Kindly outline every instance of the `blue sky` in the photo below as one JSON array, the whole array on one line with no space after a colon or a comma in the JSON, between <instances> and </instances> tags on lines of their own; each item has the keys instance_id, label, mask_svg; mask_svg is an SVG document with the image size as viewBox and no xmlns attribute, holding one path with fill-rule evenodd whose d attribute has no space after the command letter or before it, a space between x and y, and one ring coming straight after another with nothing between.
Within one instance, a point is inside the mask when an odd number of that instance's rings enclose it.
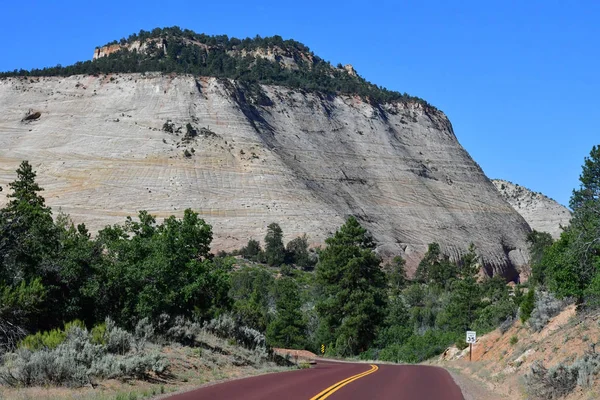
<instances>
[{"instance_id":1,"label":"blue sky","mask_svg":"<svg viewBox=\"0 0 600 400\"><path fill-rule=\"evenodd\" d=\"M600 78L600 55L598 44L600 36L600 2L596 1L382 1L376 3L352 1L212 1L107 1L93 3L69 1L52 2L31 0L25 3L8 2L2 6L0 30L0 70L65 65L91 58L94 47L145 29L176 25L209 34L224 34L237 37L279 35L301 41L323 58L334 63L352 64L363 77L382 86L421 97L442 110L449 116L459 140L490 178L504 178L543 193L567 205L572 189L577 186L582 163L592 146L600 143Z\"/></svg>"}]
</instances>

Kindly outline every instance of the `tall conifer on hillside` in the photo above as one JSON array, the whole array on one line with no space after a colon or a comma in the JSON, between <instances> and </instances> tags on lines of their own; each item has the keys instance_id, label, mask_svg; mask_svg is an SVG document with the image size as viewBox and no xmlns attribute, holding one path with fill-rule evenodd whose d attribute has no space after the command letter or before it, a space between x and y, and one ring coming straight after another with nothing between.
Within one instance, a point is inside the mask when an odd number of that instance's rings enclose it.
<instances>
[{"instance_id":1,"label":"tall conifer on hillside","mask_svg":"<svg viewBox=\"0 0 600 400\"><path fill-rule=\"evenodd\" d=\"M336 353L340 355L353 355L365 350L372 344L375 338L377 327L382 323L385 316L386 300L386 277L380 267L381 260L374 252L375 245L371 237L354 217L350 217L346 222L334 235L326 240L326 248L320 252L320 260L316 269L317 284L323 296L317 304L317 311L321 319L321 340L334 344Z\"/></svg>"}]
</instances>

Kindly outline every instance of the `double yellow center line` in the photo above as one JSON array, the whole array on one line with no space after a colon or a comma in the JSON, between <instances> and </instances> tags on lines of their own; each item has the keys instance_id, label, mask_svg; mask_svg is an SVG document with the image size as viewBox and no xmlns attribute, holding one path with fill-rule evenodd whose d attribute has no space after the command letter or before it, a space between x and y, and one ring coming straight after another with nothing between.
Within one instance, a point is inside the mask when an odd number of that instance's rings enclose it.
<instances>
[{"instance_id":1,"label":"double yellow center line","mask_svg":"<svg viewBox=\"0 0 600 400\"><path fill-rule=\"evenodd\" d=\"M334 384L310 399L311 400L324 400L338 390L352 382L377 371L378 367L375 365L371 364L371 369L362 373L352 376Z\"/></svg>"}]
</instances>

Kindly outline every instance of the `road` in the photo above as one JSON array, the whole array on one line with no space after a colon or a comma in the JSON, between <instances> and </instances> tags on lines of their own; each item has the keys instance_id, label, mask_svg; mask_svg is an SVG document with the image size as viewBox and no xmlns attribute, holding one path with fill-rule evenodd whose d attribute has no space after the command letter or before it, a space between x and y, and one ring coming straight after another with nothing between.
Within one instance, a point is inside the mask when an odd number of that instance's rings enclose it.
<instances>
[{"instance_id":1,"label":"road","mask_svg":"<svg viewBox=\"0 0 600 400\"><path fill-rule=\"evenodd\" d=\"M438 367L409 365L381 365L327 362L319 360L316 365L309 369L271 374L231 381L172 396L170 400L225 399L263 400L342 400L382 400L386 399L403 400L464 400L462 393L447 371Z\"/></svg>"}]
</instances>

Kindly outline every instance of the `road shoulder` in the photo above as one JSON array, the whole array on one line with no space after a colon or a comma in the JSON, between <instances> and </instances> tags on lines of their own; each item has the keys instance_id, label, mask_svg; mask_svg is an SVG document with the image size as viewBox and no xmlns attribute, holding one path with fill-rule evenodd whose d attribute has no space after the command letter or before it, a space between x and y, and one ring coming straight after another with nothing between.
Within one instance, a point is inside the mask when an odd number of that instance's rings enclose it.
<instances>
[{"instance_id":1,"label":"road shoulder","mask_svg":"<svg viewBox=\"0 0 600 400\"><path fill-rule=\"evenodd\" d=\"M508 398L503 395L493 392L487 388L480 382L476 381L472 378L466 376L458 370L453 368L443 367L445 369L449 372L456 384L458 385L462 392L465 400L507 400Z\"/></svg>"}]
</instances>

